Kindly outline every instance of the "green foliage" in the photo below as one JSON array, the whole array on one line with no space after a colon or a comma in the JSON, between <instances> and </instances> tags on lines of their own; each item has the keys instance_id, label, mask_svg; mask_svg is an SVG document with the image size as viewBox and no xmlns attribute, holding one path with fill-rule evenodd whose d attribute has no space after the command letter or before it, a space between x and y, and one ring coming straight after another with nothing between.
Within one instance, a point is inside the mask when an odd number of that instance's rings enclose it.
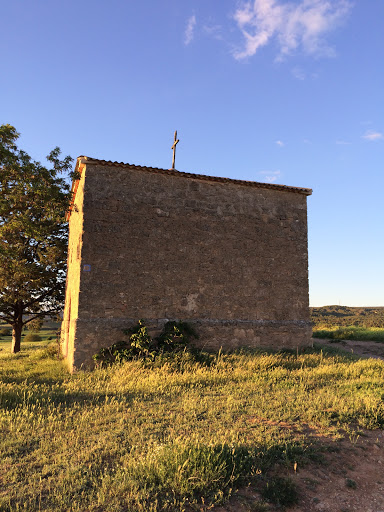
<instances>
[{"instance_id":1,"label":"green foliage","mask_svg":"<svg viewBox=\"0 0 384 512\"><path fill-rule=\"evenodd\" d=\"M68 375L61 361L43 355L42 342L16 355L0 351L0 431L5 433L0 441L0 471L4 492L0 494L0 510L10 512L19 510L70 512L167 512L207 509L221 503L239 487L251 485L259 488L266 480L281 505L294 494L288 482L278 486L272 477L297 462L300 468L309 460L318 459L322 452L316 440L331 435L330 446L342 435L350 436L362 428L384 428L384 404L383 397L384 363L378 360L361 360L326 351L313 350L302 354L272 353L253 351L207 355L210 366L195 360L184 349L174 355L184 366L172 364L172 353L163 352L147 365L137 358L119 365L105 366L93 371Z\"/></svg>"},{"instance_id":2,"label":"green foliage","mask_svg":"<svg viewBox=\"0 0 384 512\"><path fill-rule=\"evenodd\" d=\"M29 333L24 337L24 342L38 342L42 341L42 339L40 335L36 333L31 332L27 332Z\"/></svg>"},{"instance_id":3,"label":"green foliage","mask_svg":"<svg viewBox=\"0 0 384 512\"><path fill-rule=\"evenodd\" d=\"M0 130L0 317L15 328L14 352L19 351L22 326L39 316L51 315L62 308L65 286L67 239L67 225L65 221L65 215L70 202L69 186L65 179L73 160L68 156L60 160L60 148L56 148L47 156L51 169L43 166L17 147L16 142L19 136L15 128L9 125L1 125Z\"/></svg>"},{"instance_id":4,"label":"green foliage","mask_svg":"<svg viewBox=\"0 0 384 512\"><path fill-rule=\"evenodd\" d=\"M136 358L145 360L148 359L154 361L156 357L161 356L165 353L170 353L174 354L187 349L192 337L197 338L197 335L192 326L185 322L178 322L170 321L165 324L162 331L159 336L154 339L150 336L148 329L145 325L143 320L139 320L138 324L129 329L122 331L129 337L128 341L121 341L100 350L93 358L98 363L104 362L109 363L119 363Z\"/></svg>"},{"instance_id":5,"label":"green foliage","mask_svg":"<svg viewBox=\"0 0 384 512\"><path fill-rule=\"evenodd\" d=\"M185 322L181 322L169 321L164 326L163 330L157 338L157 345L159 350L165 351L169 351L173 352L178 350L183 349L189 344L192 338L198 339L198 335L194 329L189 323Z\"/></svg>"},{"instance_id":6,"label":"green foliage","mask_svg":"<svg viewBox=\"0 0 384 512\"><path fill-rule=\"evenodd\" d=\"M125 334L129 336L129 340L130 346L129 350L132 357L137 356L142 357L146 357L152 353L152 340L147 328L144 323L143 320L139 320L138 324L132 328L124 331Z\"/></svg>"},{"instance_id":7,"label":"green foliage","mask_svg":"<svg viewBox=\"0 0 384 512\"><path fill-rule=\"evenodd\" d=\"M353 326L365 328L384 328L384 307L359 307L337 306L325 306L321 307L314 307L310 308L311 312L311 319L317 329L320 326L328 328L343 326L344 327Z\"/></svg>"},{"instance_id":8,"label":"green foliage","mask_svg":"<svg viewBox=\"0 0 384 512\"><path fill-rule=\"evenodd\" d=\"M40 332L44 324L44 318L42 317L38 317L28 322L28 330L32 332Z\"/></svg>"},{"instance_id":9,"label":"green foliage","mask_svg":"<svg viewBox=\"0 0 384 512\"><path fill-rule=\"evenodd\" d=\"M38 356L42 359L48 358L53 359L62 359L62 356L60 352L60 346L58 343L52 342L54 343L49 343L47 346L42 349L40 355Z\"/></svg>"},{"instance_id":10,"label":"green foliage","mask_svg":"<svg viewBox=\"0 0 384 512\"><path fill-rule=\"evenodd\" d=\"M313 329L313 338L323 338L334 340L345 340L368 341L384 342L384 328L367 328L351 326L345 327L333 327L327 328L320 325Z\"/></svg>"},{"instance_id":11,"label":"green foliage","mask_svg":"<svg viewBox=\"0 0 384 512\"><path fill-rule=\"evenodd\" d=\"M268 482L262 491L262 496L269 501L284 507L293 505L297 503L299 498L297 490L295 485L290 478L280 477L275 477Z\"/></svg>"},{"instance_id":12,"label":"green foliage","mask_svg":"<svg viewBox=\"0 0 384 512\"><path fill-rule=\"evenodd\" d=\"M348 478L346 480L346 486L349 488L356 489L357 487L356 481L352 479Z\"/></svg>"},{"instance_id":13,"label":"green foliage","mask_svg":"<svg viewBox=\"0 0 384 512\"><path fill-rule=\"evenodd\" d=\"M199 442L181 441L158 447L158 452L155 457L146 457L132 469L132 478L135 482L134 487L141 489L146 489L148 505L155 500L159 510L176 510L170 505L202 502L201 497L207 503L220 503L231 494L233 488L237 483L257 470L258 458L248 447L222 444L205 445Z\"/></svg>"},{"instance_id":14,"label":"green foliage","mask_svg":"<svg viewBox=\"0 0 384 512\"><path fill-rule=\"evenodd\" d=\"M12 332L10 328L0 328L0 337L3 336L11 336Z\"/></svg>"}]
</instances>

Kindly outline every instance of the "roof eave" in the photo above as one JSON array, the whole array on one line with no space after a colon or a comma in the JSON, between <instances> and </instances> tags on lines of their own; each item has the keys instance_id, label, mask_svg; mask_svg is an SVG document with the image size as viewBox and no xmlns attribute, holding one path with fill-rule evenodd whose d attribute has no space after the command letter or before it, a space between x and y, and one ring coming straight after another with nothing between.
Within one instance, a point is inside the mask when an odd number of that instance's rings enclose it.
<instances>
[{"instance_id":1,"label":"roof eave","mask_svg":"<svg viewBox=\"0 0 384 512\"><path fill-rule=\"evenodd\" d=\"M153 167L140 166L132 164L114 161L109 161L96 159L84 156L80 156L77 160L89 164L120 167L156 173L181 177L215 182L228 183L259 188L264 188L284 191L302 194L308 196L312 194L312 189L284 185L242 180L198 174L182 172L174 169L165 169Z\"/></svg>"}]
</instances>

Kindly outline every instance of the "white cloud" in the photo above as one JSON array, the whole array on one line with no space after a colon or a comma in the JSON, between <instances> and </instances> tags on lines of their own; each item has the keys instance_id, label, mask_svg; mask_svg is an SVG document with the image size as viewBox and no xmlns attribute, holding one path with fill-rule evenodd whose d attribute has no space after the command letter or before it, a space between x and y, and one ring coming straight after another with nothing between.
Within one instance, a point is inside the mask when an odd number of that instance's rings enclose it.
<instances>
[{"instance_id":1,"label":"white cloud","mask_svg":"<svg viewBox=\"0 0 384 512\"><path fill-rule=\"evenodd\" d=\"M245 39L244 49L237 51L234 55L237 60L252 56L262 47L270 43L272 39L276 39L279 49L278 60L299 50L310 55L332 56L334 52L327 44L324 36L342 22L352 6L350 0L301 0L295 3L291 2L284 3L280 0L253 0L253 3L249 1L238 8L234 15L235 20Z\"/></svg>"},{"instance_id":2,"label":"white cloud","mask_svg":"<svg viewBox=\"0 0 384 512\"><path fill-rule=\"evenodd\" d=\"M194 37L194 31L196 23L196 17L197 16L193 15L188 19L184 35L184 43L185 45L189 45L192 41Z\"/></svg>"},{"instance_id":3,"label":"white cloud","mask_svg":"<svg viewBox=\"0 0 384 512\"><path fill-rule=\"evenodd\" d=\"M336 140L336 144L339 145L351 145L351 142L350 142L343 140Z\"/></svg>"},{"instance_id":4,"label":"white cloud","mask_svg":"<svg viewBox=\"0 0 384 512\"><path fill-rule=\"evenodd\" d=\"M260 171L258 174L263 176L263 181L267 183L274 183L281 175L281 171L277 170L278 171Z\"/></svg>"},{"instance_id":5,"label":"white cloud","mask_svg":"<svg viewBox=\"0 0 384 512\"><path fill-rule=\"evenodd\" d=\"M276 145L279 145L277 146L281 147L285 146L284 142L280 141L282 140L279 140L275 141Z\"/></svg>"},{"instance_id":6,"label":"white cloud","mask_svg":"<svg viewBox=\"0 0 384 512\"><path fill-rule=\"evenodd\" d=\"M371 130L368 130L362 137L362 138L370 141L375 141L384 139L384 135L383 133Z\"/></svg>"}]
</instances>

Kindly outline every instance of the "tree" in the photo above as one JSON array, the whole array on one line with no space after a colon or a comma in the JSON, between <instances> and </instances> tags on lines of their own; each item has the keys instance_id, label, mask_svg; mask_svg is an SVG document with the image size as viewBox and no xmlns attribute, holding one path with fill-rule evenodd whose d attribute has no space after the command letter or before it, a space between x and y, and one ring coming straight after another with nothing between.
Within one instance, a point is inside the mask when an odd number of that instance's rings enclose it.
<instances>
[{"instance_id":1,"label":"tree","mask_svg":"<svg viewBox=\"0 0 384 512\"><path fill-rule=\"evenodd\" d=\"M43 316L39 316L34 319L29 321L28 326L28 330L34 333L39 333L41 330L44 324L44 318Z\"/></svg>"},{"instance_id":2,"label":"tree","mask_svg":"<svg viewBox=\"0 0 384 512\"><path fill-rule=\"evenodd\" d=\"M20 352L21 333L23 326L40 317L53 315L62 309L65 289L66 261L68 231L65 215L70 203L71 196L67 176L73 177L70 172L73 159L68 156L61 160L58 146L47 156L51 169L43 166L17 147L15 143L19 136L15 128L9 125L1 125L0 130L0 320L4 320L12 326L12 353Z\"/></svg>"}]
</instances>

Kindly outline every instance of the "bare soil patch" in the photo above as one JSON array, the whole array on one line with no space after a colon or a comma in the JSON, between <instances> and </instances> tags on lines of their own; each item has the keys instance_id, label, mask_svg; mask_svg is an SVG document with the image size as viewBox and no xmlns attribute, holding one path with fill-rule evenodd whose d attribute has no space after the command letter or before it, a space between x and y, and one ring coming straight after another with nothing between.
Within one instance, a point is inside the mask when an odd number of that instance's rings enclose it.
<instances>
[{"instance_id":1,"label":"bare soil patch","mask_svg":"<svg viewBox=\"0 0 384 512\"><path fill-rule=\"evenodd\" d=\"M311 339L315 344L320 345L327 347L337 348L364 358L372 358L384 360L384 343L372 341L339 340L322 339L316 338Z\"/></svg>"},{"instance_id":2,"label":"bare soil patch","mask_svg":"<svg viewBox=\"0 0 384 512\"><path fill-rule=\"evenodd\" d=\"M313 512L317 511L338 512L384 512L384 431L366 431L355 439L345 438L334 443L336 450L325 454L325 463L320 465L309 465L303 468L299 468L292 478L296 483L301 497L299 505L288 509L291 512Z\"/></svg>"}]
</instances>

